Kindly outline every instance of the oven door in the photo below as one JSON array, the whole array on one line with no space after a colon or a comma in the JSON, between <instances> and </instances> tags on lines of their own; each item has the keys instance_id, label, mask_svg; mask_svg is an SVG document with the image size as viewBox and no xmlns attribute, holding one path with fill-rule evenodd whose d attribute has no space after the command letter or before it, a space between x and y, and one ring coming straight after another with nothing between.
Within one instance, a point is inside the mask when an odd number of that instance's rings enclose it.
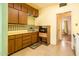
<instances>
[{"instance_id":1,"label":"oven door","mask_svg":"<svg viewBox=\"0 0 79 59\"><path fill-rule=\"evenodd\" d=\"M46 33L47 33L47 28L41 28L40 27L39 32Z\"/></svg>"}]
</instances>

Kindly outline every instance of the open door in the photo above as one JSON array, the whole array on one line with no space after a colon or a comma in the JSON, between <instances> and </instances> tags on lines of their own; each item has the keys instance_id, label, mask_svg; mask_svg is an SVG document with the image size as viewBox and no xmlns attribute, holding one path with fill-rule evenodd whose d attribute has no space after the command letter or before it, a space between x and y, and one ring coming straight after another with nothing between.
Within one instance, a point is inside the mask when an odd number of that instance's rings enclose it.
<instances>
[{"instance_id":1,"label":"open door","mask_svg":"<svg viewBox=\"0 0 79 59\"><path fill-rule=\"evenodd\" d=\"M61 13L56 15L57 17L57 38L56 43L58 44L62 39L62 32L63 34L62 27L62 22L64 17L68 17L71 16L71 12L69 11L70 12ZM66 23L67 23L67 22L66 21Z\"/></svg>"}]
</instances>

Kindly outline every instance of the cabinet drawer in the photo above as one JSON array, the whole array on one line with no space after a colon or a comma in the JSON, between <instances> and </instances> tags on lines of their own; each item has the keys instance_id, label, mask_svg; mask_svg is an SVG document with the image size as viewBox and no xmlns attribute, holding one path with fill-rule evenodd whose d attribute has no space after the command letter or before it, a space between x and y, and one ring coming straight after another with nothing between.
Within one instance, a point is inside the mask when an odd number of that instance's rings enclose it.
<instances>
[{"instance_id":1,"label":"cabinet drawer","mask_svg":"<svg viewBox=\"0 0 79 59\"><path fill-rule=\"evenodd\" d=\"M23 40L29 40L30 39L31 41L31 36L26 36L28 37L23 37Z\"/></svg>"},{"instance_id":2,"label":"cabinet drawer","mask_svg":"<svg viewBox=\"0 0 79 59\"><path fill-rule=\"evenodd\" d=\"M11 35L7 37L9 38L7 39L15 39L15 35Z\"/></svg>"},{"instance_id":3,"label":"cabinet drawer","mask_svg":"<svg viewBox=\"0 0 79 59\"><path fill-rule=\"evenodd\" d=\"M23 44L29 43L27 42L31 42L31 39L27 39L29 40L25 40L24 39Z\"/></svg>"},{"instance_id":4,"label":"cabinet drawer","mask_svg":"<svg viewBox=\"0 0 79 59\"><path fill-rule=\"evenodd\" d=\"M39 33L37 32L33 32L32 35L37 35Z\"/></svg>"},{"instance_id":5,"label":"cabinet drawer","mask_svg":"<svg viewBox=\"0 0 79 59\"><path fill-rule=\"evenodd\" d=\"M25 37L30 36L32 35L29 33L27 33L22 35Z\"/></svg>"},{"instance_id":6,"label":"cabinet drawer","mask_svg":"<svg viewBox=\"0 0 79 59\"><path fill-rule=\"evenodd\" d=\"M28 46L31 45L31 42L26 42L28 43L23 44L23 48Z\"/></svg>"},{"instance_id":7,"label":"cabinet drawer","mask_svg":"<svg viewBox=\"0 0 79 59\"><path fill-rule=\"evenodd\" d=\"M22 37L22 34L18 34L20 35L16 35L16 38L18 38Z\"/></svg>"}]
</instances>

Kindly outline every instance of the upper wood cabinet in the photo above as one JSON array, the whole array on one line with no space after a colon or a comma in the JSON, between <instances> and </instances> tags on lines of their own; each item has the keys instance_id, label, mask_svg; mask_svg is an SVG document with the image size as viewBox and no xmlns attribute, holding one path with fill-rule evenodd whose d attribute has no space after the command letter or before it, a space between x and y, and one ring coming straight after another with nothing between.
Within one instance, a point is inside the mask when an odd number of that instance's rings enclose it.
<instances>
[{"instance_id":1,"label":"upper wood cabinet","mask_svg":"<svg viewBox=\"0 0 79 59\"><path fill-rule=\"evenodd\" d=\"M26 4L20 3L9 3L8 6L8 23L11 24L27 24L27 17L28 15L36 17L38 17L39 12L38 11L38 10Z\"/></svg>"},{"instance_id":2,"label":"upper wood cabinet","mask_svg":"<svg viewBox=\"0 0 79 59\"><path fill-rule=\"evenodd\" d=\"M17 10L13 8L9 7L8 10L8 23L15 24L19 23L18 22L18 10Z\"/></svg>"},{"instance_id":3,"label":"upper wood cabinet","mask_svg":"<svg viewBox=\"0 0 79 59\"><path fill-rule=\"evenodd\" d=\"M33 14L33 8L30 6L28 6L28 13L31 17Z\"/></svg>"},{"instance_id":4,"label":"upper wood cabinet","mask_svg":"<svg viewBox=\"0 0 79 59\"><path fill-rule=\"evenodd\" d=\"M14 7L14 4L13 3L9 3L8 6L12 8Z\"/></svg>"},{"instance_id":5,"label":"upper wood cabinet","mask_svg":"<svg viewBox=\"0 0 79 59\"><path fill-rule=\"evenodd\" d=\"M38 17L39 16L39 12L36 8L35 13L35 17Z\"/></svg>"},{"instance_id":6,"label":"upper wood cabinet","mask_svg":"<svg viewBox=\"0 0 79 59\"><path fill-rule=\"evenodd\" d=\"M22 4L22 11L26 13L28 13L28 6L26 4Z\"/></svg>"},{"instance_id":7,"label":"upper wood cabinet","mask_svg":"<svg viewBox=\"0 0 79 59\"><path fill-rule=\"evenodd\" d=\"M23 12L24 11L19 11L19 24L27 24L27 13Z\"/></svg>"},{"instance_id":8,"label":"upper wood cabinet","mask_svg":"<svg viewBox=\"0 0 79 59\"><path fill-rule=\"evenodd\" d=\"M32 13L34 17L38 17L39 13L39 11L37 9L33 8L32 11Z\"/></svg>"},{"instance_id":9,"label":"upper wood cabinet","mask_svg":"<svg viewBox=\"0 0 79 59\"><path fill-rule=\"evenodd\" d=\"M22 8L21 4L19 3L14 3L14 8L18 10L21 10Z\"/></svg>"}]
</instances>

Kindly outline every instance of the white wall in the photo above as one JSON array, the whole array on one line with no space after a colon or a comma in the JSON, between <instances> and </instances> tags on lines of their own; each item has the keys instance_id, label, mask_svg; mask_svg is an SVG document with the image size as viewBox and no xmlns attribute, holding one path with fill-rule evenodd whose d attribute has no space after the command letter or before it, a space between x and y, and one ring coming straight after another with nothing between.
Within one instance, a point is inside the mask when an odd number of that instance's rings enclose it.
<instances>
[{"instance_id":1,"label":"white wall","mask_svg":"<svg viewBox=\"0 0 79 59\"><path fill-rule=\"evenodd\" d=\"M68 4L67 6L59 8L58 5L54 6L50 6L42 9L40 11L38 19L37 17L35 23L37 25L50 25L51 27L51 44L55 45L56 43L56 14L65 12L70 11L71 11L71 17L72 15L71 20L72 18L71 23L72 21L71 27L72 31L71 29L72 33L72 34L78 32L79 32L78 28L79 28L79 27L77 27L74 25L79 22L79 4ZM73 37L72 39L72 47L73 45Z\"/></svg>"}]
</instances>

